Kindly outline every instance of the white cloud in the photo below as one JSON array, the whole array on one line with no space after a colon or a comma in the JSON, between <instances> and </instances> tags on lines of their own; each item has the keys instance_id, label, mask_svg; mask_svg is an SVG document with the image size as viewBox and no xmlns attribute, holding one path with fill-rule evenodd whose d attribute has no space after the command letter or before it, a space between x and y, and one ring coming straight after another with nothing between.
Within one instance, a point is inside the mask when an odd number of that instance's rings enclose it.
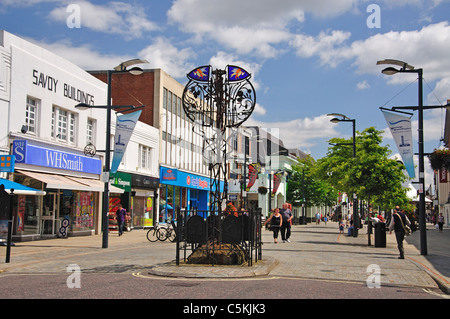
<instances>
[{"instance_id":1,"label":"white cloud","mask_svg":"<svg viewBox=\"0 0 450 319\"><path fill-rule=\"evenodd\" d=\"M434 90L428 95L426 100L428 105L446 104L448 99L450 99L450 76L448 76L438 81L436 85Z\"/></svg>"},{"instance_id":2,"label":"white cloud","mask_svg":"<svg viewBox=\"0 0 450 319\"><path fill-rule=\"evenodd\" d=\"M232 54L222 51L218 51L214 56L210 58L210 63L213 68L219 68L223 69L228 65L238 65L253 75L257 74L261 68L260 64L253 62L247 62L239 58Z\"/></svg>"},{"instance_id":3,"label":"white cloud","mask_svg":"<svg viewBox=\"0 0 450 319\"><path fill-rule=\"evenodd\" d=\"M290 0L273 1L269 0L229 0L225 1L219 0L176 0L168 12L169 22L179 25L179 29L185 32L192 33L197 41L215 41L228 48L232 49L241 54L251 54L266 58L272 58L284 51L282 45L292 40L294 35L289 31L288 25L292 22L305 22L305 12L309 12L318 17L324 17L335 16L354 9L358 0L324 1L304 0L306 1Z\"/></svg>"},{"instance_id":4,"label":"white cloud","mask_svg":"<svg viewBox=\"0 0 450 319\"><path fill-rule=\"evenodd\" d=\"M178 49L172 44L171 44L169 39L162 37L158 37L153 43L138 53L138 56L148 60L151 67L156 68L160 68L175 78L185 77L186 73L190 70L195 66L188 61L195 56L195 52L191 48Z\"/></svg>"},{"instance_id":5,"label":"white cloud","mask_svg":"<svg viewBox=\"0 0 450 319\"><path fill-rule=\"evenodd\" d=\"M428 95L428 103L437 104L436 98L445 104L450 95L450 59L447 58L450 51L450 26L448 21L425 26L419 30L407 31L392 31L385 33L380 33L363 40L348 43L351 36L349 32L337 31L322 32L317 36L298 35L290 43L296 50L298 56L305 57L319 56L321 64L335 67L344 61L352 61L357 73L381 75L382 66L375 65L377 61L389 58L405 61L416 67L424 70L423 76L426 82L438 81L434 91ZM383 76L391 84L401 84L410 83L418 77L416 73L410 74L400 74L393 76ZM362 82L357 85L358 89L367 88L367 82Z\"/></svg>"},{"instance_id":6,"label":"white cloud","mask_svg":"<svg viewBox=\"0 0 450 319\"><path fill-rule=\"evenodd\" d=\"M259 104L257 103L256 102L254 110L254 114L263 115L267 114L266 113L266 109Z\"/></svg>"},{"instance_id":7,"label":"white cloud","mask_svg":"<svg viewBox=\"0 0 450 319\"><path fill-rule=\"evenodd\" d=\"M61 41L53 43L40 42L29 38L27 40L52 52L64 58L82 68L86 70L90 70L111 69L119 64L123 61L126 61L135 57L124 55L108 55L102 54L96 51L89 45L75 46L68 40Z\"/></svg>"},{"instance_id":8,"label":"white cloud","mask_svg":"<svg viewBox=\"0 0 450 319\"><path fill-rule=\"evenodd\" d=\"M368 82L366 81L368 80L364 80L356 84L358 90L362 90L370 88L370 86Z\"/></svg>"},{"instance_id":9,"label":"white cloud","mask_svg":"<svg viewBox=\"0 0 450 319\"><path fill-rule=\"evenodd\" d=\"M81 28L87 27L95 31L108 33L119 34L124 36L128 39L141 37L144 32L159 30L159 27L153 22L147 19L143 9L128 3L122 2L110 2L104 5L97 5L84 0L75 2L80 6L81 14ZM53 20L65 23L70 13L67 13L67 2L63 2L64 4L52 10L49 16Z\"/></svg>"},{"instance_id":10,"label":"white cloud","mask_svg":"<svg viewBox=\"0 0 450 319\"><path fill-rule=\"evenodd\" d=\"M394 32L395 31L375 35L363 41L355 41L350 46L344 47L334 53L339 54L341 59L354 59L354 65L360 73L374 73L379 74L381 70L381 66L376 66L376 61L389 58L405 61L417 68L424 68L424 77L430 80L440 79L450 76L450 61L448 58L448 53L450 49L450 27L448 22L442 22L428 25L419 30ZM393 83L407 83L411 81L411 77L404 75L390 77ZM412 75L413 79L417 75Z\"/></svg>"},{"instance_id":11,"label":"white cloud","mask_svg":"<svg viewBox=\"0 0 450 319\"><path fill-rule=\"evenodd\" d=\"M262 66L255 62L248 62L241 59L232 54L223 51L219 51L212 57L210 59L209 63L213 68L224 69L228 65L236 65L241 67L251 74L252 78L251 82L257 92L260 88L260 85L257 79L258 73Z\"/></svg>"},{"instance_id":12,"label":"white cloud","mask_svg":"<svg viewBox=\"0 0 450 319\"><path fill-rule=\"evenodd\" d=\"M52 43L48 43L41 41L37 41L31 38L27 40L40 46L68 60L86 70L100 70L111 69L124 61L136 58L146 59L150 62L147 66L143 65L142 67L155 68L160 68L169 74L174 77L182 78L186 76L187 70L192 70L195 66L187 62L196 55L190 48L179 49L170 43L170 40L159 36L152 44L146 47L132 56L126 55L114 55L102 54L95 50L92 45L74 45L68 39Z\"/></svg>"},{"instance_id":13,"label":"white cloud","mask_svg":"<svg viewBox=\"0 0 450 319\"><path fill-rule=\"evenodd\" d=\"M315 56L319 57L322 65L327 65L333 67L344 61L354 60L353 64L358 73L365 73L380 74L381 67L376 65L376 61L389 58L405 61L417 68L424 68L424 78L431 81L450 77L450 59L447 58L450 51L450 24L446 21L425 26L421 30L405 31L392 31L385 33L380 33L363 40L355 41L349 44L351 33L337 30L322 32L316 36L299 34L289 43L296 51L298 56L307 58ZM387 77L391 83L408 83L418 75L414 74L410 75L404 74L400 76Z\"/></svg>"},{"instance_id":14,"label":"white cloud","mask_svg":"<svg viewBox=\"0 0 450 319\"><path fill-rule=\"evenodd\" d=\"M58 2L58 0L2 0L2 1L0 4L0 5L4 6L25 7L35 5L40 3L51 2Z\"/></svg>"},{"instance_id":15,"label":"white cloud","mask_svg":"<svg viewBox=\"0 0 450 319\"><path fill-rule=\"evenodd\" d=\"M298 148L304 151L314 146L318 143L323 143L323 139L330 139L340 134L335 130L335 126L330 125L330 119L326 114L312 118L296 119L285 122L265 122L254 120L251 116L245 123L246 126L259 126L265 128L278 128L279 130L280 137L283 141L284 145L289 148Z\"/></svg>"},{"instance_id":16,"label":"white cloud","mask_svg":"<svg viewBox=\"0 0 450 319\"><path fill-rule=\"evenodd\" d=\"M307 58L318 55L322 65L329 65L332 67L336 67L343 58L343 57L339 55L339 48L344 42L350 38L351 34L352 33L336 30L329 32L322 32L316 37L309 36L301 34L296 35L290 43L291 46L295 49L298 56Z\"/></svg>"}]
</instances>

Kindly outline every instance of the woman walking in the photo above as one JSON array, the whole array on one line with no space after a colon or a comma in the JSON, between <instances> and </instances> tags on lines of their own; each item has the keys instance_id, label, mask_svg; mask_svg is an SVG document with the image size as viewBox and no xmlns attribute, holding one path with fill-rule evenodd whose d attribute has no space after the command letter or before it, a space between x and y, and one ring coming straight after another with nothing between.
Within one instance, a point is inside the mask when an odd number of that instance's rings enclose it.
<instances>
[{"instance_id":1,"label":"woman walking","mask_svg":"<svg viewBox=\"0 0 450 319\"><path fill-rule=\"evenodd\" d=\"M438 217L438 224L439 232L442 232L443 230L444 221L444 217L441 212Z\"/></svg>"},{"instance_id":2,"label":"woman walking","mask_svg":"<svg viewBox=\"0 0 450 319\"><path fill-rule=\"evenodd\" d=\"M278 235L280 229L282 224L282 219L279 208L276 208L273 214L266 220L265 225L269 222L270 222L270 228L273 232L274 243L277 243Z\"/></svg>"}]
</instances>

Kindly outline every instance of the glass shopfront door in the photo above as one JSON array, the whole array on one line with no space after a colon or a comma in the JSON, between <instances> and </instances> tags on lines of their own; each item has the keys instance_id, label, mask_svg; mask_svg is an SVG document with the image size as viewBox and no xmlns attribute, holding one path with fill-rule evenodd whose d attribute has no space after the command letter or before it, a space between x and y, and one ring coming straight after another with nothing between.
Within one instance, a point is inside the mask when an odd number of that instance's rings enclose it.
<instances>
[{"instance_id":1,"label":"glass shopfront door","mask_svg":"<svg viewBox=\"0 0 450 319\"><path fill-rule=\"evenodd\" d=\"M56 223L56 218L58 214L57 210L59 206L57 202L58 198L57 193L49 193L43 197L43 206L42 213L40 217L40 235L55 235L56 228L55 221Z\"/></svg>"}]
</instances>

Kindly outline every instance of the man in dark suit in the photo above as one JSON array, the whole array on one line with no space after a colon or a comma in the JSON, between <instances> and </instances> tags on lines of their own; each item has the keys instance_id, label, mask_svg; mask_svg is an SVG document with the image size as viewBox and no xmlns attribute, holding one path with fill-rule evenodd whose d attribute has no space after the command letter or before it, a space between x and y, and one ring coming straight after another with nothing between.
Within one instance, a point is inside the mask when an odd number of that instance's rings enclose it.
<instances>
[{"instance_id":1,"label":"man in dark suit","mask_svg":"<svg viewBox=\"0 0 450 319\"><path fill-rule=\"evenodd\" d=\"M404 259L404 253L403 242L405 235L405 231L403 225L411 225L410 221L409 220L405 214L400 211L400 207L396 205L395 211L391 218L391 221L389 227L390 235L392 232L392 230L394 230L400 255L398 258L400 259Z\"/></svg>"}]
</instances>

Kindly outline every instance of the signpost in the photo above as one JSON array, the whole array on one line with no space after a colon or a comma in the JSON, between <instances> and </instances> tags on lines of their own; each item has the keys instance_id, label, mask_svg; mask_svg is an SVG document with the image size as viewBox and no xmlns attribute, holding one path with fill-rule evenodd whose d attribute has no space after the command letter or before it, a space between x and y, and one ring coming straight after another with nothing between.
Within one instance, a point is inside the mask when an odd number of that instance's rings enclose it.
<instances>
[{"instance_id":1,"label":"signpost","mask_svg":"<svg viewBox=\"0 0 450 319\"><path fill-rule=\"evenodd\" d=\"M0 227L4 228L5 223L4 222L6 219L7 223L7 243L6 258L5 262L10 263L11 242L12 236L13 210L14 189L10 188L10 194L7 193L5 189L5 185L1 184L0 187ZM15 155L0 155L0 172L14 172L15 160Z\"/></svg>"}]
</instances>

